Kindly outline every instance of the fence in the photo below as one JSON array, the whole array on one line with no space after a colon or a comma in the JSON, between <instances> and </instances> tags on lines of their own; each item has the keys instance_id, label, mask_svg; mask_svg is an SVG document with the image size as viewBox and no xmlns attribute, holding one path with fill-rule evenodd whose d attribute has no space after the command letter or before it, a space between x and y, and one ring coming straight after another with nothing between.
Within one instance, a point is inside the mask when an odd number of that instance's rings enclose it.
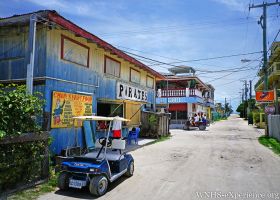
<instances>
[{"instance_id":1,"label":"fence","mask_svg":"<svg viewBox=\"0 0 280 200\"><path fill-rule=\"evenodd\" d=\"M152 112L142 111L141 114L141 122L142 126L141 127L141 131L140 135L143 137L150 137L157 138L161 136L165 136L169 135L169 126L170 114L166 113L156 113Z\"/></svg>"},{"instance_id":2,"label":"fence","mask_svg":"<svg viewBox=\"0 0 280 200\"><path fill-rule=\"evenodd\" d=\"M9 194L17 191L29 186L33 185L37 182L49 177L49 152L48 148L49 136L48 132L44 132L42 133L31 133L18 136L6 137L0 140L0 199L5 198Z\"/></svg>"},{"instance_id":3,"label":"fence","mask_svg":"<svg viewBox=\"0 0 280 200\"><path fill-rule=\"evenodd\" d=\"M265 123L266 125L265 120L265 113L253 112L253 125L254 123L257 127L261 128L265 128Z\"/></svg>"},{"instance_id":4,"label":"fence","mask_svg":"<svg viewBox=\"0 0 280 200\"><path fill-rule=\"evenodd\" d=\"M280 115L268 115L268 123L269 137L271 137L276 138L279 142L280 140Z\"/></svg>"}]
</instances>

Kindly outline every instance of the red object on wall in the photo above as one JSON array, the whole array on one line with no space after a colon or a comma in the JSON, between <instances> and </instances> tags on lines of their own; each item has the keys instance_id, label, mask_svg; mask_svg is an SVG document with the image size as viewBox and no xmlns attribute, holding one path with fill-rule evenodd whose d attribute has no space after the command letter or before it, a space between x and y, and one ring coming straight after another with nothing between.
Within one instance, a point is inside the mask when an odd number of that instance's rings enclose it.
<instances>
[{"instance_id":1,"label":"red object on wall","mask_svg":"<svg viewBox=\"0 0 280 200\"><path fill-rule=\"evenodd\" d=\"M256 91L256 101L261 102L273 102L274 100L274 91L272 90L270 91Z\"/></svg>"},{"instance_id":2,"label":"red object on wall","mask_svg":"<svg viewBox=\"0 0 280 200\"><path fill-rule=\"evenodd\" d=\"M181 103L183 104L170 104L169 107L169 111L177 111L175 110L180 111L187 111L187 104L185 103Z\"/></svg>"}]
</instances>

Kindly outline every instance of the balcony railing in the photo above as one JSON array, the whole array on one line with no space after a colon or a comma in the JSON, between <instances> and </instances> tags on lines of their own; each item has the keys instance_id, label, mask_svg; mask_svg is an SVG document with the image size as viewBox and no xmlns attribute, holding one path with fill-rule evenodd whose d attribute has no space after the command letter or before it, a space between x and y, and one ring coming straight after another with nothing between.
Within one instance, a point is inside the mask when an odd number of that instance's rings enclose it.
<instances>
[{"instance_id":1,"label":"balcony railing","mask_svg":"<svg viewBox=\"0 0 280 200\"><path fill-rule=\"evenodd\" d=\"M210 98L205 98L205 101L209 103L214 103L214 100Z\"/></svg>"},{"instance_id":2,"label":"balcony railing","mask_svg":"<svg viewBox=\"0 0 280 200\"><path fill-rule=\"evenodd\" d=\"M202 92L196 89L193 89L186 88L182 89L171 89L167 90L163 89L158 89L157 93L157 97L198 97L202 98Z\"/></svg>"},{"instance_id":3,"label":"balcony railing","mask_svg":"<svg viewBox=\"0 0 280 200\"><path fill-rule=\"evenodd\" d=\"M269 79L272 75L276 75L280 76L280 62L274 62L269 68L268 66L267 73ZM262 85L264 81L264 76L262 75L261 77L255 85L255 89L256 89Z\"/></svg>"},{"instance_id":4,"label":"balcony railing","mask_svg":"<svg viewBox=\"0 0 280 200\"><path fill-rule=\"evenodd\" d=\"M186 97L186 89L177 89L167 90L163 90L159 89L158 92L158 97Z\"/></svg>"},{"instance_id":5,"label":"balcony railing","mask_svg":"<svg viewBox=\"0 0 280 200\"><path fill-rule=\"evenodd\" d=\"M269 76L273 74L280 74L280 62L275 62L271 65L272 66L268 68L268 74Z\"/></svg>"}]
</instances>

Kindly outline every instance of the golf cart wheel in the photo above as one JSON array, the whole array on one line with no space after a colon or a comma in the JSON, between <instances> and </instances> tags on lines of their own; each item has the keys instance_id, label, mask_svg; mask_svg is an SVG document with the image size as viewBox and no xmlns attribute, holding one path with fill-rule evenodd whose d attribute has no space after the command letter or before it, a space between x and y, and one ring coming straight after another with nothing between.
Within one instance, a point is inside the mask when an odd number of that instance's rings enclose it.
<instances>
[{"instance_id":1,"label":"golf cart wheel","mask_svg":"<svg viewBox=\"0 0 280 200\"><path fill-rule=\"evenodd\" d=\"M202 124L200 125L199 126L199 130L205 130L206 128L206 126Z\"/></svg>"},{"instance_id":2,"label":"golf cart wheel","mask_svg":"<svg viewBox=\"0 0 280 200\"><path fill-rule=\"evenodd\" d=\"M63 172L59 175L58 180L58 187L62 190L67 190L69 187L69 174L67 172Z\"/></svg>"},{"instance_id":3,"label":"golf cart wheel","mask_svg":"<svg viewBox=\"0 0 280 200\"><path fill-rule=\"evenodd\" d=\"M91 194L98 197L104 195L106 193L108 186L108 180L105 176L101 175L100 176L96 176L91 179L89 187L89 190Z\"/></svg>"},{"instance_id":4,"label":"golf cart wheel","mask_svg":"<svg viewBox=\"0 0 280 200\"><path fill-rule=\"evenodd\" d=\"M134 170L134 161L131 161L127 169L127 173L126 171L125 176L129 177L133 176Z\"/></svg>"}]
</instances>

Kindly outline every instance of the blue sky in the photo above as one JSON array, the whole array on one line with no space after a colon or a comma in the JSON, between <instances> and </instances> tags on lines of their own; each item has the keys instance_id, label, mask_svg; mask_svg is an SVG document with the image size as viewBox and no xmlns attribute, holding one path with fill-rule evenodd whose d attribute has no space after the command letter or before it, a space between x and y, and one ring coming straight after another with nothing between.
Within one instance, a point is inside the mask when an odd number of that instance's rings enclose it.
<instances>
[{"instance_id":1,"label":"blue sky","mask_svg":"<svg viewBox=\"0 0 280 200\"><path fill-rule=\"evenodd\" d=\"M183 61L227 55L262 51L262 31L257 22L261 14L261 9L254 9L248 12L248 3L258 4L264 2L259 0L206 0L202 1L194 0L155 0L151 1L145 0L97 0L93 1L85 0L78 1L62 0L50 0L46 1L34 0L0 0L0 17L4 17L45 9L55 10L68 19L119 48L139 55L169 63ZM216 89L215 95L217 101L224 102L224 98L230 99L234 108L239 104L242 85L241 80L253 80L253 84L257 81L258 61L250 63L241 63L240 59L260 59L261 53L252 55L192 62L183 62L177 65L186 65L191 66L198 70L197 74L203 81L211 83ZM275 6L268 9L268 48L273 40L280 27L280 6ZM231 74L227 72L221 73L212 73L207 71L215 71L244 67L244 69ZM169 65L152 65L151 67L160 72L166 72Z\"/></svg>"}]
</instances>

